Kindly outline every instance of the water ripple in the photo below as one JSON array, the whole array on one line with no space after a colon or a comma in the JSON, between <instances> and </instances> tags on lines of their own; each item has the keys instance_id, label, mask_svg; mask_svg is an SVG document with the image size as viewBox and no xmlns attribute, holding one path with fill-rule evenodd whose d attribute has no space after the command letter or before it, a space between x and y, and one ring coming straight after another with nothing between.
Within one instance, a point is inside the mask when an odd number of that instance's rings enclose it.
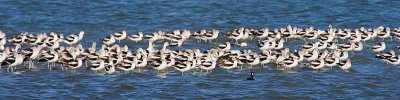
<instances>
[{"instance_id":1,"label":"water ripple","mask_svg":"<svg viewBox=\"0 0 400 100\"><path fill-rule=\"evenodd\" d=\"M76 33L82 30L86 31L84 44L87 48L92 41L100 42L99 37L104 37L111 33L126 29L130 35L141 31L147 34L158 30L167 31L186 28L193 30L217 28L223 32L240 27L266 27L274 28L287 26L288 24L300 27L306 27L313 26L317 28L325 28L330 24L341 28L376 27L380 25L391 27L398 27L400 12L399 1L389 0L382 1L376 0L359 2L343 0L322 2L307 0L303 1L297 0L292 1L274 0L265 1L261 0L246 1L242 0L224 1L198 1L194 0L184 1L177 0L145 1L130 2L125 0L119 1L103 0L67 1L24 1L6 0L0 2L0 30L10 35L17 34L21 32L31 32L36 33L53 31L66 34ZM75 72L53 71L42 70L38 71L28 71L17 74L0 72L0 98L15 99L126 99L134 98L157 99L271 99L395 99L400 88L398 79L400 70L398 66L393 66L376 60L373 53L364 49L362 54L349 54L354 63L352 69L348 72L344 72L338 68L334 68L323 71L315 71L305 67L295 69L297 73L290 73L278 70L271 65L267 68L261 68L239 71L234 70L230 71L217 69L208 74L193 74L188 73L183 76L177 72L170 73L165 76L157 76L150 70L143 73L133 73L125 74L120 72L114 75L99 75L92 72L79 70ZM216 43L198 43L192 40L188 43L183 45L183 48L195 47L204 50L216 45ZM145 47L148 42L138 42L141 44L132 44L127 40L120 43L132 48ZM244 81L250 71L255 71L255 81ZM215 42L229 41L229 39L223 38ZM393 47L397 42L390 42L389 46ZM250 47L250 49L256 49L255 45ZM300 44L295 42L289 43L295 45ZM375 43L367 43L371 45Z\"/></svg>"}]
</instances>

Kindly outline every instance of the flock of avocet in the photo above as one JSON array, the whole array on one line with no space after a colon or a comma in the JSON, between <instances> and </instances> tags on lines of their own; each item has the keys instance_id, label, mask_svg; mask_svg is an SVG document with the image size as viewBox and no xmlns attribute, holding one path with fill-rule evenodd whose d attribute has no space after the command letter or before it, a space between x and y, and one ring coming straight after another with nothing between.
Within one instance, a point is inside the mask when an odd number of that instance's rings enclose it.
<instances>
[{"instance_id":1,"label":"flock of avocet","mask_svg":"<svg viewBox=\"0 0 400 100\"><path fill-rule=\"evenodd\" d=\"M239 28L225 33L225 37L232 39L235 43L228 42L220 44L209 50L202 51L198 49L175 50L167 49L171 46L181 46L186 41L191 38L197 39L199 42L203 41L207 41L211 42L219 38L219 30L213 29L210 31L202 30L191 33L188 29L178 30L168 33L160 31L145 35L141 32L133 35L128 35L126 31L114 33L102 39L103 44L100 49L96 49L96 43L94 42L91 47L86 49L79 43L84 37L84 32L82 31L77 34L71 34L64 37L63 34L57 34L53 32L49 34L44 33L38 34L23 33L9 37L4 33L0 31L0 58L1 66L6 66L8 72L13 72L18 68L26 68L30 70L36 70L35 62L47 63L49 71L54 67L64 70L89 69L99 73L114 74L118 69L127 73L134 70L138 71L142 68L148 68L156 70L158 73L172 68L183 73L190 71L208 72L218 67L225 69L242 69L243 67L252 68L256 66L274 65L278 68L289 70L294 67L305 65L312 69L319 70L335 67L339 67L344 70L350 69L352 64L349 58L349 52L354 52L361 51L364 47L364 43L378 38L384 39L388 38L400 40L400 29L391 30L390 28L381 26L377 28L339 29L330 26L325 30L314 29L313 27L305 28L289 27L271 30L267 28L255 29ZM396 66L400 64L400 55L396 55L397 50L385 51L386 47L385 41L369 47L368 48L377 53L376 57ZM147 48L139 48L136 50L129 50L129 46L119 46L117 42L126 39L136 42L147 40L149 44ZM232 45L243 46L247 46L246 42L237 42L247 40L258 41L259 53L249 50L234 50ZM295 40L305 41L305 44L299 46L298 50L291 50L283 46L288 39ZM157 41L164 41L162 49L158 49L154 46ZM61 46L61 42L70 46ZM396 49L400 48L396 45ZM7 42L11 44L6 45Z\"/></svg>"}]
</instances>

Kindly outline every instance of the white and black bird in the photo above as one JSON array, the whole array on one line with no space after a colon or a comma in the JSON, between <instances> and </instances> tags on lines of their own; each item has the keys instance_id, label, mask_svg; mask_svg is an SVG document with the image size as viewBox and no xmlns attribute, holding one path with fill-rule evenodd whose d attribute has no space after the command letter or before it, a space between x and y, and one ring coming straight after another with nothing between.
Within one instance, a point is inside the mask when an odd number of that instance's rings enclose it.
<instances>
[{"instance_id":1,"label":"white and black bird","mask_svg":"<svg viewBox=\"0 0 400 100\"><path fill-rule=\"evenodd\" d=\"M143 38L143 33L141 32L138 33L130 36L129 35L128 39L135 42L141 41Z\"/></svg>"},{"instance_id":2,"label":"white and black bird","mask_svg":"<svg viewBox=\"0 0 400 100\"><path fill-rule=\"evenodd\" d=\"M386 46L385 42L381 42L377 44L372 46L372 47L369 48L375 52L380 52L384 50L385 50Z\"/></svg>"},{"instance_id":3,"label":"white and black bird","mask_svg":"<svg viewBox=\"0 0 400 100\"><path fill-rule=\"evenodd\" d=\"M111 34L112 35L110 35L107 37L102 39L102 42L107 45L109 46L116 42L116 37L115 36Z\"/></svg>"},{"instance_id":4,"label":"white and black bird","mask_svg":"<svg viewBox=\"0 0 400 100\"><path fill-rule=\"evenodd\" d=\"M119 43L121 43L119 42L127 37L127 34L125 30L124 30L120 32L118 32L113 34L116 40L118 40Z\"/></svg>"},{"instance_id":5,"label":"white and black bird","mask_svg":"<svg viewBox=\"0 0 400 100\"><path fill-rule=\"evenodd\" d=\"M339 67L344 70L349 70L351 68L352 64L350 59L346 59L348 60L344 60L338 63Z\"/></svg>"}]
</instances>

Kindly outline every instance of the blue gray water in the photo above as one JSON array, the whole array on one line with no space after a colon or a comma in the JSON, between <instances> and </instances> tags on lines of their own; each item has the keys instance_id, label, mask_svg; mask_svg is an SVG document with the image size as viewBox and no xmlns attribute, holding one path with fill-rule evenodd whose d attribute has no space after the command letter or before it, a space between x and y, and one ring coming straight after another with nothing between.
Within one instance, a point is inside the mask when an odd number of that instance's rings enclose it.
<instances>
[{"instance_id":1,"label":"blue gray water","mask_svg":"<svg viewBox=\"0 0 400 100\"><path fill-rule=\"evenodd\" d=\"M111 33L123 30L127 30L131 34L141 31L147 34L158 30L167 31L186 28L192 30L219 28L223 32L240 27L246 27L259 28L264 27L275 28L289 26L306 27L313 26L319 28L325 28L330 24L336 27L344 28L375 27L382 25L392 27L400 27L400 2L395 0L367 0L363 1L349 0L325 0L321 1L309 0L225 0L213 1L191 0L187 1L175 0L143 0L139 1L113 0L67 0L63 1L49 0L1 0L0 5L0 30L10 35L25 32L39 33L52 31L67 34L76 33L82 30L86 32L84 39L81 43L88 47L92 41L100 42L99 39ZM249 99L375 99L396 99L400 94L399 76L400 68L375 59L372 52L364 49L362 53L351 54L353 65L352 69L348 72L335 68L324 71L314 71L305 67L294 68L295 73L290 73L272 68L256 68L251 70L229 71L218 68L209 74L205 75L191 75L194 73L187 73L183 76L176 72L160 77L150 70L140 73L133 73L129 74L119 73L112 75L96 75L92 71L80 70L73 72L41 70L37 71L21 71L17 74L0 72L0 98L5 99L43 99L47 98L58 99L116 99L140 98L147 99L204 99L208 98L219 99L226 98ZM194 40L185 43L182 48L203 48L208 49L216 43L203 43L199 44ZM133 49L146 46L145 42L135 44L127 40L122 41L122 45L127 44ZM255 81L244 81L250 71L255 71ZM247 49L256 49L255 44L251 44ZM400 42L388 42L390 47ZM294 43L290 41L287 45Z\"/></svg>"}]
</instances>

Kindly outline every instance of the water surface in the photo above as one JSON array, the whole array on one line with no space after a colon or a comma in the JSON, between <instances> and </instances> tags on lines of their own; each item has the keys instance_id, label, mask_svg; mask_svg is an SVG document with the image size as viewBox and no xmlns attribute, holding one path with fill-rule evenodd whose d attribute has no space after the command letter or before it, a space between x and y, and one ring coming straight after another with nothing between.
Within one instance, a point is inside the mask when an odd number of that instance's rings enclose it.
<instances>
[{"instance_id":1,"label":"water surface","mask_svg":"<svg viewBox=\"0 0 400 100\"><path fill-rule=\"evenodd\" d=\"M313 26L320 29L325 28L330 24L336 27L344 28L375 27L382 25L394 28L400 26L400 2L387 0L372 0L362 1L340 0L331 1L327 0L320 1L308 0L231 0L209 1L190 0L186 1L176 0L151 0L139 1L117 0L53 1L28 1L2 0L0 4L0 30L6 32L8 36L22 32L41 33L57 32L67 34L76 33L82 30L86 32L84 40L79 43L89 46L93 41L100 42L99 38L105 37L111 33L123 30L127 30L131 34L141 31L147 34L160 30L168 32L177 29L189 29L193 31L201 29L219 28L223 33L238 27L258 28L266 27L273 28L284 27L288 25L303 27ZM178 72L172 72L165 77L160 77L150 70L140 73L125 74L121 72L113 75L96 75L92 71L80 70L73 72L41 70L37 71L23 71L18 74L0 72L0 98L15 99L42 99L46 98L69 99L125 99L132 98L155 99L203 99L210 98L219 99L226 98L249 99L343 99L394 99L400 94L398 77L400 72L399 66L390 65L373 57L374 53L368 50L363 50L362 53L350 54L353 61L352 71L346 72L336 67L325 71L315 71L305 67L294 68L297 73L288 73L271 67L265 68L257 67L251 70L230 70L216 69L209 74L203 75L187 73L183 76ZM209 49L217 43L198 43L193 39L183 45L181 49L196 48ZM146 42L134 43L127 40L121 42L121 46L127 44L133 49L140 47L146 47ZM250 71L255 71L255 81L244 81ZM249 46L241 49L258 49L254 43ZM400 43L387 41L390 48ZM297 46L295 42L287 42L288 47ZM230 41L227 39L222 39L217 42ZM372 45L380 40L367 44Z\"/></svg>"}]
</instances>

